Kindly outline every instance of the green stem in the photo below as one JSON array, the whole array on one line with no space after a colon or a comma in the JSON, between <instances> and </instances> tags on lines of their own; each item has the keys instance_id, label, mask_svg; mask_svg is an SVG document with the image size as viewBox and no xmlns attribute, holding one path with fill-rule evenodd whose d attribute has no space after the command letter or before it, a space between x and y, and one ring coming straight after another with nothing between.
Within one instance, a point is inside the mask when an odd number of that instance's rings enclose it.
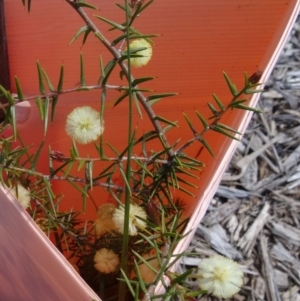
<instances>
[{"instance_id":1,"label":"green stem","mask_svg":"<svg viewBox=\"0 0 300 301\"><path fill-rule=\"evenodd\" d=\"M130 59L130 55L129 42L130 44L129 33L130 21L128 0L125 0L126 14L126 42L127 46L128 68L128 74L127 74L129 98L128 99L128 152L128 158L131 158L132 154L132 92L131 69ZM125 184L125 208L123 240L121 266L121 268L126 276L128 272L128 255L129 233L129 220L130 202L131 192L129 187ZM125 301L126 295L126 281L120 281L118 301ZM126 178L128 183L130 183L131 175L131 160L128 160L126 166Z\"/></svg>"}]
</instances>

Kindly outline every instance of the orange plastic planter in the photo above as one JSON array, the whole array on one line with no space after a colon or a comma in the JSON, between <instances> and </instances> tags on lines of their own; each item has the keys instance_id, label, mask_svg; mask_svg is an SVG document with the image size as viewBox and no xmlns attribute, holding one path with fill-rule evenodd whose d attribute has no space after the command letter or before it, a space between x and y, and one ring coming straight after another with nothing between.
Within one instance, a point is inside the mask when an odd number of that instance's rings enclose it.
<instances>
[{"instance_id":1,"label":"orange plastic planter","mask_svg":"<svg viewBox=\"0 0 300 301\"><path fill-rule=\"evenodd\" d=\"M186 113L196 124L195 109L206 117L210 116L206 103L211 101L211 94L215 92L226 105L230 100L228 89L222 75L222 71L226 71L234 82L241 87L243 83L243 72L253 73L259 70L263 72L262 82L266 80L298 13L300 4L298 0L261 0L201 1L197 0L183 1L157 1L138 19L136 27L146 33L158 33L163 35L155 40L153 59L146 67L133 71L134 76L158 76L151 86L158 92L180 92L177 97L169 98L156 105L154 109L160 115L170 120L177 121L181 128L170 131L169 137L171 144L180 137L183 142L193 137L181 113ZM60 64L65 64L65 76L64 88L72 88L79 84L79 52L84 54L87 85L96 83L99 77L99 54L103 55L105 63L110 58L102 45L91 34L83 48L80 39L70 46L69 41L84 23L68 4L61 0L43 1L33 1L30 15L20 4L16 5L13 1L5 0L5 10L11 81L17 75L26 96L39 94L36 67L36 60L38 59L53 83L58 83ZM20 207L10 198L5 196L5 192L1 191L0 201L2 208L9 208L9 216L1 210L0 229L7 236L14 237L5 242L5 248L0 248L1 269L0 282L5 277L7 285L0 285L0 296L5 296L7 300L75 300L73 293L81 294L79 300L97 299L63 257L48 241ZM206 137L215 153L214 160L204 149L199 158L206 163L206 168L199 174L198 189L194 189L195 198L185 198L187 205L186 216L191 216L187 231L195 229L205 212L236 146L236 142L218 134L209 133ZM99 109L99 91L66 94L59 99L55 121L49 128L45 142L53 149L68 155L72 143L64 131L66 117L73 108L87 104ZM121 151L126 144L127 105L124 103L115 108L110 108L106 111L104 139ZM19 130L25 144L33 144L32 151L36 150L43 137L43 125L33 100L30 110L20 109ZM53 184L56 191L65 193L64 207L79 210L82 205L80 195L74 197L73 188L63 183L58 182ZM112 1L95 1L88 1L101 9L96 14L121 22L123 18ZM252 116L247 112L234 112L226 115L223 122L243 132ZM136 114L135 121L140 134L151 128L144 111L143 120ZM101 188L95 187L92 194L97 197L97 205L110 201L108 194ZM30 284L23 273L29 253L34 270ZM107 32L108 26L96 20L99 29L112 41L115 32ZM88 146L83 146L79 148L81 155L97 156L95 151ZM94 207L88 204L85 219L95 219L96 215ZM184 250L192 238L193 230L185 241L178 245L176 253ZM190 155L195 156L201 146L196 144L187 151ZM45 165L38 168L47 173L47 145L43 155ZM19 261L13 269L7 262L8 256ZM110 81L110 85L120 83L117 72ZM36 289L40 284L43 289L40 293L41 299L35 298ZM111 102L118 94L114 92L108 94ZM255 105L257 97L250 99L249 105ZM24 232L17 227L16 220L18 220ZM153 145L153 149L159 150L160 145ZM9 249L14 249L12 255L7 254ZM17 289L8 289L10 283ZM25 246L25 241L33 242ZM52 284L44 287L42 283ZM49 265L49 257L53 263Z\"/></svg>"}]
</instances>

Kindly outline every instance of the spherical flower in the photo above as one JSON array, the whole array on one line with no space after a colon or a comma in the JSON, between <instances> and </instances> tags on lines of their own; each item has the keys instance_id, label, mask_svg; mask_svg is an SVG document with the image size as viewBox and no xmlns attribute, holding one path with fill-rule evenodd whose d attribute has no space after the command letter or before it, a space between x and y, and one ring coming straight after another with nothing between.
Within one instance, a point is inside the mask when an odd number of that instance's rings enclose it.
<instances>
[{"instance_id":1,"label":"spherical flower","mask_svg":"<svg viewBox=\"0 0 300 301\"><path fill-rule=\"evenodd\" d=\"M94 224L97 237L99 237L106 233L115 229L115 224L113 220L112 219L113 214L117 208L113 205L108 203L99 207L97 213L97 219L96 219Z\"/></svg>"},{"instance_id":2,"label":"spherical flower","mask_svg":"<svg viewBox=\"0 0 300 301\"><path fill-rule=\"evenodd\" d=\"M243 273L239 265L239 264L228 258L221 256L217 255L206 259L202 259L199 265L198 273L199 279L198 281L200 289L208 291L208 293L212 293L213 296L220 298L229 298L236 294L240 289L243 284Z\"/></svg>"},{"instance_id":3,"label":"spherical flower","mask_svg":"<svg viewBox=\"0 0 300 301\"><path fill-rule=\"evenodd\" d=\"M95 261L94 267L100 272L106 274L110 274L108 273L114 272L120 263L120 261L118 255L111 250L104 248L102 248L97 251L94 257L94 263Z\"/></svg>"},{"instance_id":4,"label":"spherical flower","mask_svg":"<svg viewBox=\"0 0 300 301\"><path fill-rule=\"evenodd\" d=\"M100 116L99 112L88 106L84 106L82 107L78 107L73 110L67 117L66 126L66 131L69 136L76 142L83 144L87 144L91 142L96 140L102 134L104 129L100 123Z\"/></svg>"},{"instance_id":5,"label":"spherical flower","mask_svg":"<svg viewBox=\"0 0 300 301\"><path fill-rule=\"evenodd\" d=\"M130 204L129 219L129 235L134 236L138 234L137 228L141 229L145 229L146 228L146 224L145 220L147 219L147 215L143 208L139 206L134 204ZM120 233L124 233L124 216L125 214L124 207L120 207L116 209L113 215L113 220L115 224L117 229Z\"/></svg>"},{"instance_id":6,"label":"spherical flower","mask_svg":"<svg viewBox=\"0 0 300 301\"><path fill-rule=\"evenodd\" d=\"M17 184L17 186L12 187L14 188L9 189L10 191L13 195L18 201L24 209L26 209L30 206L29 205L31 199L29 191L22 186L23 185Z\"/></svg>"},{"instance_id":7,"label":"spherical flower","mask_svg":"<svg viewBox=\"0 0 300 301\"><path fill-rule=\"evenodd\" d=\"M146 65L150 60L152 56L152 46L149 42L144 39L135 39L129 46L130 50L134 50L140 48L146 48L146 49L134 52L134 54L141 55L143 56L141 57L134 57L130 58L131 67L132 66L138 68Z\"/></svg>"}]
</instances>

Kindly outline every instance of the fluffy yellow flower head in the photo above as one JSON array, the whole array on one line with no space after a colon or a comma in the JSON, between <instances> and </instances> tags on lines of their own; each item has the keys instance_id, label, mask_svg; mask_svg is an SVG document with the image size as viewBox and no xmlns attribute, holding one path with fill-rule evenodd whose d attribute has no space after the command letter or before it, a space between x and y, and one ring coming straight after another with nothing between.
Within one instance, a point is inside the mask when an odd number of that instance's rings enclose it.
<instances>
[{"instance_id":1,"label":"fluffy yellow flower head","mask_svg":"<svg viewBox=\"0 0 300 301\"><path fill-rule=\"evenodd\" d=\"M10 189L10 191L12 194L18 201L24 209L26 209L30 206L29 205L31 199L29 191L22 186L23 185L18 184L17 185Z\"/></svg>"},{"instance_id":2,"label":"fluffy yellow flower head","mask_svg":"<svg viewBox=\"0 0 300 301\"><path fill-rule=\"evenodd\" d=\"M66 131L69 136L76 142L83 144L87 144L96 140L103 132L104 128L100 124L100 117L99 112L88 106L84 106L82 107L78 107L73 110L67 117L66 126Z\"/></svg>"},{"instance_id":3,"label":"fluffy yellow flower head","mask_svg":"<svg viewBox=\"0 0 300 301\"><path fill-rule=\"evenodd\" d=\"M120 263L120 261L118 255L111 250L104 248L102 248L97 251L94 257L94 262L95 262L94 266L99 272L107 274L114 272Z\"/></svg>"},{"instance_id":4,"label":"fluffy yellow flower head","mask_svg":"<svg viewBox=\"0 0 300 301\"><path fill-rule=\"evenodd\" d=\"M143 208L139 206L134 204L130 204L129 221L129 235L134 236L138 234L137 228L141 229L145 229L146 227L146 221L142 221L147 219L147 215ZM124 213L125 215L124 207L120 207L115 210L115 211L113 215L113 220L116 226L117 230L121 233L123 233L124 227ZM141 218L144 220L139 219Z\"/></svg>"},{"instance_id":5,"label":"fluffy yellow flower head","mask_svg":"<svg viewBox=\"0 0 300 301\"><path fill-rule=\"evenodd\" d=\"M204 259L203 258L199 264L198 274L199 278L198 282L201 289L207 291L216 297L223 298L229 298L236 294L240 289L243 284L243 273L238 264L234 261L228 258L221 256L217 255L209 258Z\"/></svg>"},{"instance_id":6,"label":"fluffy yellow flower head","mask_svg":"<svg viewBox=\"0 0 300 301\"><path fill-rule=\"evenodd\" d=\"M132 50L140 48L147 48L136 52L133 54L142 55L142 57L136 57L130 58L131 67L132 66L138 68L146 65L150 60L152 56L152 46L149 42L144 39L135 39L129 46L130 50Z\"/></svg>"}]
</instances>

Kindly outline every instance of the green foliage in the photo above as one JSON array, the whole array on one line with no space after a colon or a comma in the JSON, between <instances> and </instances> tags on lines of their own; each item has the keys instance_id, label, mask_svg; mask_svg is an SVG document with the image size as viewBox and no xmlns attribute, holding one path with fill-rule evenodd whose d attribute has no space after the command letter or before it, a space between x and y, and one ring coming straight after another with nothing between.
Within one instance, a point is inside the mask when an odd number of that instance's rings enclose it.
<instances>
[{"instance_id":1,"label":"green foliage","mask_svg":"<svg viewBox=\"0 0 300 301\"><path fill-rule=\"evenodd\" d=\"M119 285L116 295L119 301L125 300L129 294L136 300L141 300L143 295L150 300L161 298L165 300L175 300L177 295L183 300L190 300L195 294L182 285L192 271L179 275L169 272L170 267L181 258L182 254L172 255L177 243L184 239L183 230L187 222L183 217L185 202L173 196L175 192L182 191L185 195L194 197L194 192L199 186L198 174L205 167L205 163L188 155L185 151L196 142L201 144L213 157L213 150L205 138L208 132L214 132L238 140L240 133L222 122L223 116L229 111L238 109L259 112L245 104L251 94L260 92L259 83L255 82L244 73L244 86L239 90L226 73L223 74L232 98L229 103L223 102L216 94L212 95L213 100L207 104L212 116L207 118L195 109L195 119L183 113L184 118L191 133L189 141L176 140L172 145L165 134L179 127L178 122L169 119L154 111L154 104L169 97L178 96L176 92L152 92L151 88L139 86L151 84L156 76L143 76L135 79L132 73L132 61L137 58L143 58L142 51L145 47L130 50L129 44L134 39L145 39L152 43L151 39L160 35L143 33L132 27L135 21L155 0L126 0L121 4L116 3L116 8L123 11L125 22L117 22L98 15L91 17L84 13L85 9L98 9L94 6L82 0L64 0L83 18L84 23L71 40L70 45L83 35L83 45L91 32L112 56L106 63L100 56L100 69L98 82L88 87L86 82L84 60L82 52L79 60L80 70L78 87L64 88L64 64L60 68L58 83L56 89L40 62L36 62L37 68L39 95L26 97L17 76L15 78L17 97L13 97L11 93L0 85L0 92L8 100L4 108L6 115L0 129L3 133L10 124L13 129L13 137L1 138L0 164L1 182L11 188L19 182L31 192L32 204L28 211L44 232L55 237L54 243L62 253L68 251L76 260L83 278L100 294L117 284ZM75 140L70 141L70 151L69 155L51 149L44 139L39 143L38 149L34 154L30 154L30 147L24 144L18 134L15 113L16 102L35 99L46 136L49 126L49 115L54 123L60 96L66 93L74 93L99 89L100 122L102 127L108 113L107 106L108 101L113 102L113 108L122 103L127 105L128 124L123 128L127 130L127 145L120 149L116 148L103 133L94 144L98 156L94 158L80 154ZM124 230L122 234L114 229L99 237L96 232L95 221L83 222L80 218L80 212L60 212L59 205L64 201L63 192L52 191L52 184L55 180L69 183L82 198L82 211L86 210L87 202L94 202L96 211L99 204L89 198L91 191L100 188L108 192L117 205L124 208ZM103 247L112 249L121 259L120 268L108 275L94 270L94 254ZM137 236L130 236L130 209L133 204L138 204L147 214L146 227L139 230ZM135 108L140 116L149 119L153 128L139 136L133 125L133 113ZM110 43L96 26L95 20L101 25L108 24L115 33L115 38ZM43 173L38 170L42 152L45 147L49 150L48 158L49 174ZM140 266L145 266L156 275L151 282L144 281ZM118 68L122 85L115 86L110 83L112 73ZM167 292L159 296L154 296L153 292L158 283L161 283ZM151 258L145 259L151 252L159 267L153 265ZM112 99L110 89L120 92L117 98ZM30 11L31 1L22 0L23 5ZM152 150L153 140L160 146L160 150ZM12 142L17 137L20 146L16 148ZM115 182L116 176L122 180L123 185ZM170 285L166 283L165 277L170 278ZM107 157L108 153L114 153L113 157Z\"/></svg>"}]
</instances>

